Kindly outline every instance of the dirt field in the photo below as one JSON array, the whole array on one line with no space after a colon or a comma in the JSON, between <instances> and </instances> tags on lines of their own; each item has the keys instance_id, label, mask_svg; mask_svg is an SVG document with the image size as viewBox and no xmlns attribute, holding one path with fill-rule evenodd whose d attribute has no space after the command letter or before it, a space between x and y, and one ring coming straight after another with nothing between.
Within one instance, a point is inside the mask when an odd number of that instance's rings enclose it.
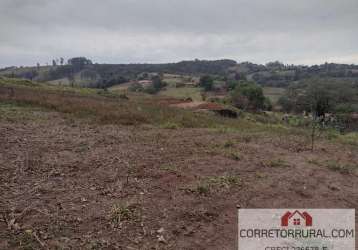
<instances>
[{"instance_id":1,"label":"dirt field","mask_svg":"<svg viewBox=\"0 0 358 250\"><path fill-rule=\"evenodd\" d=\"M319 141L314 152L310 152L308 142L302 137L252 134L211 129L162 129L149 125L127 126L101 125L70 118L60 113L26 108L26 116L16 114L22 108L16 108L0 117L0 209L0 249L197 249L237 249L237 205L246 208L284 208L288 207L317 208L358 208L357 147Z\"/></svg>"}]
</instances>

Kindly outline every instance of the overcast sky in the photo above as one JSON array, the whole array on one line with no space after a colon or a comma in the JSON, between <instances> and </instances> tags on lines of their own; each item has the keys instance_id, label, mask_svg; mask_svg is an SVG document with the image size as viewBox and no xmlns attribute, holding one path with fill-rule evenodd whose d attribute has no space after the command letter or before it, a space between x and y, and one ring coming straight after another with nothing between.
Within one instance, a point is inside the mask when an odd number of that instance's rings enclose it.
<instances>
[{"instance_id":1,"label":"overcast sky","mask_svg":"<svg viewBox=\"0 0 358 250\"><path fill-rule=\"evenodd\" d=\"M183 0L30 0L0 0L0 67L12 65L34 65L38 62L44 64L53 58L64 57L85 56L99 63L172 62L190 59L214 59L227 58L239 61L249 61L260 63L276 60L297 64L312 64L328 62L351 63L358 63L358 0Z\"/></svg>"}]
</instances>

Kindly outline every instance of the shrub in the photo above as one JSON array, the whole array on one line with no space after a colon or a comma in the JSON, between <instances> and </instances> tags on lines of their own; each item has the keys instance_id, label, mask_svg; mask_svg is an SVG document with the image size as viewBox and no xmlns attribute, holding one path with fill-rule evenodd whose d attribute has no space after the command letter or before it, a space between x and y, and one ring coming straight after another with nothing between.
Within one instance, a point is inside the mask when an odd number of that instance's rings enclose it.
<instances>
[{"instance_id":1,"label":"shrub","mask_svg":"<svg viewBox=\"0 0 358 250\"><path fill-rule=\"evenodd\" d=\"M246 110L255 110L264 109L265 107L265 97L264 97L262 88L256 84L252 82L240 82L236 87L232 93L231 96L232 102L235 107Z\"/></svg>"},{"instance_id":2,"label":"shrub","mask_svg":"<svg viewBox=\"0 0 358 250\"><path fill-rule=\"evenodd\" d=\"M138 83L133 83L133 84L129 86L128 90L132 92L142 92L144 89L142 85Z\"/></svg>"},{"instance_id":3,"label":"shrub","mask_svg":"<svg viewBox=\"0 0 358 250\"><path fill-rule=\"evenodd\" d=\"M214 83L214 81L212 77L207 75L206 75L200 78L199 86L204 88L205 91L209 91L212 90Z\"/></svg>"}]
</instances>

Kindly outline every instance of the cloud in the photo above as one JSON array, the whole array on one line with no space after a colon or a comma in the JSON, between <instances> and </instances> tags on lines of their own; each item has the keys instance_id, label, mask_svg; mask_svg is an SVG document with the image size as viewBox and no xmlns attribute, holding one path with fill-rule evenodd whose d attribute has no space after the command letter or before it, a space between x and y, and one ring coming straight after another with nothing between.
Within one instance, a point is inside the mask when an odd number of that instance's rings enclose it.
<instances>
[{"instance_id":1,"label":"cloud","mask_svg":"<svg viewBox=\"0 0 358 250\"><path fill-rule=\"evenodd\" d=\"M203 58L209 59L230 58L240 61L250 61L262 63L272 60L279 60L289 63L322 63L329 60L351 63L358 63L356 55L358 50L358 34L355 27L358 20L358 1L354 0L337 1L333 0L298 1L268 0L263 1L255 0L127 0L59 0L55 1L45 0L1 0L0 5L0 66L13 65L33 65L37 62L45 63L56 57L88 56L95 61L113 63L144 62L171 62L184 59Z\"/></svg>"}]
</instances>

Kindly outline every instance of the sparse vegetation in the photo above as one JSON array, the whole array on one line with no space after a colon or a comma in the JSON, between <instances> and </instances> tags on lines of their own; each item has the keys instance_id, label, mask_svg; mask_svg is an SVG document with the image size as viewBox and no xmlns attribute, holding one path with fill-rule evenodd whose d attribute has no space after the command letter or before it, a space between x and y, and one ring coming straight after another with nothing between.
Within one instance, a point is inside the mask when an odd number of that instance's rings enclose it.
<instances>
[{"instance_id":1,"label":"sparse vegetation","mask_svg":"<svg viewBox=\"0 0 358 250\"><path fill-rule=\"evenodd\" d=\"M231 140L229 140L224 143L224 148L229 148L234 146L234 142Z\"/></svg>"},{"instance_id":2,"label":"sparse vegetation","mask_svg":"<svg viewBox=\"0 0 358 250\"><path fill-rule=\"evenodd\" d=\"M164 165L160 166L160 168L161 170L175 173L177 172L177 167L172 165Z\"/></svg>"},{"instance_id":3,"label":"sparse vegetation","mask_svg":"<svg viewBox=\"0 0 358 250\"><path fill-rule=\"evenodd\" d=\"M331 170L339 172L343 174L350 174L354 172L354 171L358 169L358 165L350 164L342 164L338 162L334 161L328 161L325 165Z\"/></svg>"},{"instance_id":4,"label":"sparse vegetation","mask_svg":"<svg viewBox=\"0 0 358 250\"><path fill-rule=\"evenodd\" d=\"M290 164L285 161L285 160L278 158L279 159L274 159L263 163L263 164L265 167L278 168L285 168L290 167Z\"/></svg>"},{"instance_id":5,"label":"sparse vegetation","mask_svg":"<svg viewBox=\"0 0 358 250\"><path fill-rule=\"evenodd\" d=\"M229 153L228 154L229 158L230 158L237 161L241 160L241 156L238 152L233 151Z\"/></svg>"},{"instance_id":6,"label":"sparse vegetation","mask_svg":"<svg viewBox=\"0 0 358 250\"><path fill-rule=\"evenodd\" d=\"M215 190L226 189L230 188L234 186L240 186L241 182L241 180L239 176L233 175L224 175L222 176L208 177L200 181L195 187L190 189L191 191L200 195L208 195L213 191Z\"/></svg>"},{"instance_id":7,"label":"sparse vegetation","mask_svg":"<svg viewBox=\"0 0 358 250\"><path fill-rule=\"evenodd\" d=\"M178 129L179 127L179 125L173 122L167 121L169 122L164 123L161 127L165 129Z\"/></svg>"},{"instance_id":8,"label":"sparse vegetation","mask_svg":"<svg viewBox=\"0 0 358 250\"><path fill-rule=\"evenodd\" d=\"M190 238L197 240L194 231L205 223L212 223L214 232L222 235L221 217L210 215L222 213L223 209L230 218L236 216L235 205L273 205L271 198L289 187L287 195L278 196L275 202L282 204L301 202L303 197L316 206L325 201L325 196L329 191L332 203L341 202L343 206L350 206L355 197L356 167L358 141L356 132L342 133L336 128L322 129L322 135L316 138L316 151L308 151L310 130L298 114L289 118L287 122L282 121L282 112L240 111L238 118L230 119L207 112L181 108L171 105L184 100L166 96L125 91L115 92L110 89L93 89L50 85L23 80L0 78L0 136L5 139L1 144L3 169L0 179L7 191L2 199L11 201L11 207L4 203L0 208L8 214L22 214L17 226L32 225L37 235L16 233L0 220L0 239L5 239L6 248L30 247L37 249L43 242L51 248L120 248L127 245L137 248L171 244L175 248L181 248L177 244ZM220 102L219 98L214 98L215 91L225 90L226 78L213 76L215 87L210 91L205 93L212 102ZM316 185L322 173L326 175L330 185L322 185L310 196L296 188ZM23 204L32 204L28 211L23 212ZM137 77L148 79L153 73L147 73ZM181 82L183 76L170 76ZM343 193L347 198L347 204L342 201ZM85 65L84 67L100 67L100 65ZM244 79L238 74L233 77ZM202 89L189 87L197 91ZM337 159L331 162L326 159Z\"/></svg>"},{"instance_id":9,"label":"sparse vegetation","mask_svg":"<svg viewBox=\"0 0 358 250\"><path fill-rule=\"evenodd\" d=\"M111 225L115 228L116 228L120 229L122 225L123 222L129 221L129 222L137 220L138 215L138 211L137 211L135 206L131 205L133 206L121 205L115 204L111 209L110 213L110 217Z\"/></svg>"}]
</instances>

